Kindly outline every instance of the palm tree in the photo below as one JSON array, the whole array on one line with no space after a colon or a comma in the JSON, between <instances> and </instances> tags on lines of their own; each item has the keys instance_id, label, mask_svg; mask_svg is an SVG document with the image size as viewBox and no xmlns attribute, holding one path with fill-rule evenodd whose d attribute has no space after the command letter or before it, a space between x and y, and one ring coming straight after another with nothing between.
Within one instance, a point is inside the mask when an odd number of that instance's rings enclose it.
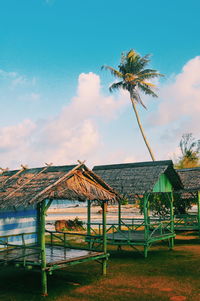
<instances>
[{"instance_id":1,"label":"palm tree","mask_svg":"<svg viewBox=\"0 0 200 301\"><path fill-rule=\"evenodd\" d=\"M139 93L140 91L147 95L150 95L154 97L157 97L156 93L153 90L156 86L150 82L147 81L161 76L164 76L157 71L150 69L144 69L150 61L149 54L142 57L136 52L132 49L127 53L123 53L121 57L121 62L119 66L118 65L118 70L106 65L102 66L102 68L110 71L112 75L119 79L120 81L114 83L109 87L110 93L121 88L129 92L132 105L137 121L139 127L145 143L147 147L151 157L154 162L155 158L144 133L137 110L136 104L141 104L146 110L146 107L143 102L141 98Z\"/></svg>"}]
</instances>

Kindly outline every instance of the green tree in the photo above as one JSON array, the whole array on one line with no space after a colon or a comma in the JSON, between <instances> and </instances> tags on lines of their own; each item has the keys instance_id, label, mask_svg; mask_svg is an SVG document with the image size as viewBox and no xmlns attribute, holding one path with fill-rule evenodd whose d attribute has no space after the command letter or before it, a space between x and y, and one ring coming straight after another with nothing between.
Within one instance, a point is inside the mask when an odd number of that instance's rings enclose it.
<instances>
[{"instance_id":1,"label":"green tree","mask_svg":"<svg viewBox=\"0 0 200 301\"><path fill-rule=\"evenodd\" d=\"M195 139L192 134L193 133L187 133L183 134L180 142L179 145L181 152L181 156L180 156L178 161L175 166L179 169L184 168L191 168L200 166L200 140L195 140Z\"/></svg>"},{"instance_id":2,"label":"green tree","mask_svg":"<svg viewBox=\"0 0 200 301\"><path fill-rule=\"evenodd\" d=\"M139 127L145 143L148 149L150 155L153 161L155 161L155 158L145 135L138 113L136 105L141 104L146 110L146 107L143 102L140 96L140 91L147 95L150 95L154 97L157 97L156 93L152 90L157 87L148 80L162 76L164 76L157 71L152 69L147 69L146 67L150 61L150 55L148 54L142 57L136 52L132 48L130 51L121 55L121 61L119 67L118 65L118 70L106 65L102 66L102 68L110 71L112 75L113 75L120 80L112 84L109 88L110 92L112 92L121 88L129 92L132 105L137 121Z\"/></svg>"}]
</instances>

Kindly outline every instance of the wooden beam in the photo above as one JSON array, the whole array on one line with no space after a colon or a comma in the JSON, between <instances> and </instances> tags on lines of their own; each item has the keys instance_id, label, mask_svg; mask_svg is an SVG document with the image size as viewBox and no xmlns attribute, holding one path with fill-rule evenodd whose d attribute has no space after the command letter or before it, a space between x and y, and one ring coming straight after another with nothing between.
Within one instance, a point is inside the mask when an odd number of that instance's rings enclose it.
<instances>
[{"instance_id":1,"label":"wooden beam","mask_svg":"<svg viewBox=\"0 0 200 301\"><path fill-rule=\"evenodd\" d=\"M121 200L119 200L118 203L118 227L120 231L121 229Z\"/></svg>"},{"instance_id":2,"label":"wooden beam","mask_svg":"<svg viewBox=\"0 0 200 301\"><path fill-rule=\"evenodd\" d=\"M48 295L47 290L47 280L46 263L46 256L45 239L45 208L46 206L45 201L44 199L41 203L40 218L40 240L41 258L41 278L42 290L42 294L43 296L47 296Z\"/></svg>"},{"instance_id":3,"label":"wooden beam","mask_svg":"<svg viewBox=\"0 0 200 301\"><path fill-rule=\"evenodd\" d=\"M173 234L174 232L174 196L172 191L170 194L169 192L169 196L172 196L168 198L170 198L170 229ZM174 237L170 238L169 242L170 244L170 249L172 250L174 246Z\"/></svg>"},{"instance_id":4,"label":"wooden beam","mask_svg":"<svg viewBox=\"0 0 200 301\"><path fill-rule=\"evenodd\" d=\"M4 201L8 199L23 187L29 183L35 178L37 177L50 167L52 165L47 165L49 166L44 167L39 173L35 174L29 179L24 183L21 185L16 189L10 193L3 199Z\"/></svg>"},{"instance_id":5,"label":"wooden beam","mask_svg":"<svg viewBox=\"0 0 200 301\"><path fill-rule=\"evenodd\" d=\"M101 213L103 213L102 217L103 221L103 251L106 256L107 253L107 242L106 225L106 210L107 206L106 206L107 204L105 200L102 205L103 212ZM107 263L107 258L103 258L105 259L102 259L102 271L103 275L106 275Z\"/></svg>"},{"instance_id":6,"label":"wooden beam","mask_svg":"<svg viewBox=\"0 0 200 301\"><path fill-rule=\"evenodd\" d=\"M3 183L0 184L3 186L4 186L8 180L10 180L14 178L20 174L28 168L29 167L21 165L22 169L18 171L14 174L6 179Z\"/></svg>"},{"instance_id":7,"label":"wooden beam","mask_svg":"<svg viewBox=\"0 0 200 301\"><path fill-rule=\"evenodd\" d=\"M200 191L198 191L197 195L198 193L197 198L198 212L198 223L199 235L200 237Z\"/></svg>"},{"instance_id":8,"label":"wooden beam","mask_svg":"<svg viewBox=\"0 0 200 301\"><path fill-rule=\"evenodd\" d=\"M29 202L29 204L31 204L49 190L51 189L60 183L64 180L65 180L69 177L71 176L71 175L74 171L82 166L82 163L80 164L75 167L62 177L55 182L44 189L34 196Z\"/></svg>"}]
</instances>

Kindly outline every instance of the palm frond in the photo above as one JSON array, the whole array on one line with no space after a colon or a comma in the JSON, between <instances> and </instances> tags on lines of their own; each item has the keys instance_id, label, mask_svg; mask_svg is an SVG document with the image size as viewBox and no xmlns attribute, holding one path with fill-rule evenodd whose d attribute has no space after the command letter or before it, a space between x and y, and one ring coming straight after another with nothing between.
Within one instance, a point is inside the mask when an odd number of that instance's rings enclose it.
<instances>
[{"instance_id":1,"label":"palm frond","mask_svg":"<svg viewBox=\"0 0 200 301\"><path fill-rule=\"evenodd\" d=\"M111 86L110 84L109 91L112 92L121 88L125 89L123 87L123 81L119 81L121 82L113 83Z\"/></svg>"},{"instance_id":2,"label":"palm frond","mask_svg":"<svg viewBox=\"0 0 200 301\"><path fill-rule=\"evenodd\" d=\"M122 78L123 76L121 72L117 70L112 67L105 65L104 64L101 68L103 71L103 69L108 70L112 73L111 74L118 78Z\"/></svg>"},{"instance_id":3,"label":"palm frond","mask_svg":"<svg viewBox=\"0 0 200 301\"><path fill-rule=\"evenodd\" d=\"M140 90L147 95L151 95L153 97L158 97L156 93L150 88L149 87L149 86L144 84L138 83L138 85L137 85Z\"/></svg>"},{"instance_id":4,"label":"palm frond","mask_svg":"<svg viewBox=\"0 0 200 301\"><path fill-rule=\"evenodd\" d=\"M155 70L151 69L145 69L141 71L137 74L138 76L139 77L143 79L146 79L160 77L164 77L164 75Z\"/></svg>"},{"instance_id":5,"label":"palm frond","mask_svg":"<svg viewBox=\"0 0 200 301\"><path fill-rule=\"evenodd\" d=\"M150 88L156 88L156 85L152 83L148 82L142 80L142 82L140 79L139 83L140 81L140 84L147 86Z\"/></svg>"},{"instance_id":6,"label":"palm frond","mask_svg":"<svg viewBox=\"0 0 200 301\"><path fill-rule=\"evenodd\" d=\"M133 90L131 90L130 93L131 99L132 97L135 101L136 99L136 102L140 104L146 109L147 109L140 96L139 92L135 89Z\"/></svg>"}]
</instances>

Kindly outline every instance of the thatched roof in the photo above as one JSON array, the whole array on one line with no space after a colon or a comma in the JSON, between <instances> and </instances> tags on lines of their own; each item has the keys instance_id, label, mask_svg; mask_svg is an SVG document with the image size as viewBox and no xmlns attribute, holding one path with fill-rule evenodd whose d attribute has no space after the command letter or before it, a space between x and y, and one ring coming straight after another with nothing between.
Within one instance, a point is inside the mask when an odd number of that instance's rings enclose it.
<instances>
[{"instance_id":1,"label":"thatched roof","mask_svg":"<svg viewBox=\"0 0 200 301\"><path fill-rule=\"evenodd\" d=\"M119 198L116 192L99 177L85 166L86 165L82 163L78 165L62 166L47 166L43 168L34 168L30 169L22 168L21 170L7 171L2 172L0 176L0 209L7 208L13 206L17 207L21 206L26 207L39 202L45 199L62 199L86 201L87 199L92 200L115 200Z\"/></svg>"},{"instance_id":2,"label":"thatched roof","mask_svg":"<svg viewBox=\"0 0 200 301\"><path fill-rule=\"evenodd\" d=\"M156 183L159 179L162 173L166 175L175 189L180 189L182 186L180 179L173 167L173 164L171 160L166 161L155 161L135 163L121 164L94 166L93 171L106 181L110 185L120 193L128 197L133 196L137 194L143 194L148 192L152 192L154 187Z\"/></svg>"},{"instance_id":3,"label":"thatched roof","mask_svg":"<svg viewBox=\"0 0 200 301\"><path fill-rule=\"evenodd\" d=\"M184 187L184 190L189 191L196 191L200 190L200 167L195 167L197 168L178 169L176 170L180 177Z\"/></svg>"}]
</instances>

